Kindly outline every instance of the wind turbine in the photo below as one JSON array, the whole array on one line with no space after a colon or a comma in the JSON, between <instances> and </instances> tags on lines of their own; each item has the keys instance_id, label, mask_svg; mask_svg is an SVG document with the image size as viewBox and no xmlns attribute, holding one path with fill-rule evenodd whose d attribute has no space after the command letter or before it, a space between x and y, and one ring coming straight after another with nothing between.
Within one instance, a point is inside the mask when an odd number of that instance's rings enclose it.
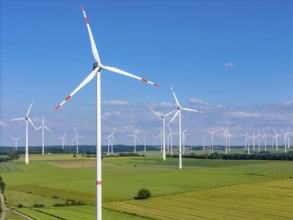
<instances>
[{"instance_id":1,"label":"wind turbine","mask_svg":"<svg viewBox=\"0 0 293 220\"><path fill-rule=\"evenodd\" d=\"M267 137L271 136L270 135L266 133L264 129L263 130L264 135L262 137L264 138L265 144L265 151L267 151Z\"/></svg>"},{"instance_id":2,"label":"wind turbine","mask_svg":"<svg viewBox=\"0 0 293 220\"><path fill-rule=\"evenodd\" d=\"M211 134L211 153L214 153L214 149L213 145L214 139L214 134L219 130L215 129L217 130L212 130L210 129L206 131L210 134Z\"/></svg>"},{"instance_id":3,"label":"wind turbine","mask_svg":"<svg viewBox=\"0 0 293 220\"><path fill-rule=\"evenodd\" d=\"M230 151L230 138L234 136L229 133L229 129L228 127L224 129L224 133L222 135L224 139L225 137L226 144L225 149L225 153L228 154L228 146L229 148L229 153Z\"/></svg>"},{"instance_id":4,"label":"wind turbine","mask_svg":"<svg viewBox=\"0 0 293 220\"><path fill-rule=\"evenodd\" d=\"M283 134L277 133L277 132L274 128L275 135L274 136L276 143L276 150L278 150L278 137L279 137Z\"/></svg>"},{"instance_id":5,"label":"wind turbine","mask_svg":"<svg viewBox=\"0 0 293 220\"><path fill-rule=\"evenodd\" d=\"M166 160L166 137L165 130L166 126L165 125L166 117L175 112L177 110L174 110L168 113L164 114L160 112L155 111L151 109L151 111L157 115L158 117L162 118L162 124L163 122L162 127L162 156L163 160Z\"/></svg>"},{"instance_id":6,"label":"wind turbine","mask_svg":"<svg viewBox=\"0 0 293 220\"><path fill-rule=\"evenodd\" d=\"M18 140L22 137L17 137L17 138L12 136L11 137L15 142L15 151L17 151L18 145Z\"/></svg>"},{"instance_id":7,"label":"wind turbine","mask_svg":"<svg viewBox=\"0 0 293 220\"><path fill-rule=\"evenodd\" d=\"M32 121L29 117L30 109L31 111L32 105L33 104L32 102L27 112L25 117L23 117L10 120L13 121L25 120L26 122L26 140L25 155L25 164L29 164L29 160L28 147L28 126L29 122L36 130L36 128Z\"/></svg>"},{"instance_id":8,"label":"wind turbine","mask_svg":"<svg viewBox=\"0 0 293 220\"><path fill-rule=\"evenodd\" d=\"M293 133L288 131L285 131L281 130L282 134L283 132L284 144L284 150L286 154L287 152L288 148L289 150L290 140L290 135L292 135ZM287 144L288 142L288 146Z\"/></svg>"},{"instance_id":9,"label":"wind turbine","mask_svg":"<svg viewBox=\"0 0 293 220\"><path fill-rule=\"evenodd\" d=\"M45 125L44 120L44 116L43 114L42 125L35 130L38 130L42 128L42 155L44 155L44 138L45 140L44 135L44 131L45 129L51 132L53 132L46 126Z\"/></svg>"},{"instance_id":10,"label":"wind turbine","mask_svg":"<svg viewBox=\"0 0 293 220\"><path fill-rule=\"evenodd\" d=\"M176 113L175 114L169 123L170 124L177 116L178 114L179 128L179 160L179 169L182 169L182 137L182 133L181 120L182 110L194 112L200 112L197 110L186 108L181 107L181 106L172 87L171 88L172 92L177 105Z\"/></svg>"},{"instance_id":11,"label":"wind turbine","mask_svg":"<svg viewBox=\"0 0 293 220\"><path fill-rule=\"evenodd\" d=\"M96 104L97 112L96 110L97 130L96 128L97 136L96 134L97 139L96 148L96 172L97 202L96 200L97 206L97 218L98 220L102 219L102 173L101 158L102 160L101 143L101 76L100 74L102 70L107 70L119 74L140 80L141 81L151 84L155 86L159 86L156 84L143 78L137 76L124 71L114 67L106 66L102 65L95 43L91 30L88 19L84 9L82 5L82 11L84 16L88 31L90 39L93 55L95 59L96 63L93 64L94 69L70 95L66 97L64 101L55 108L56 111L77 92L89 82L96 76L96 83L97 81L96 88L97 86L96 93L96 100L97 98Z\"/></svg>"},{"instance_id":12,"label":"wind turbine","mask_svg":"<svg viewBox=\"0 0 293 220\"><path fill-rule=\"evenodd\" d=\"M110 155L110 147L111 149L111 155L113 155L113 143L116 142L114 135L116 131L116 129L114 129L114 130L110 135L105 137L107 139L108 145L108 155Z\"/></svg>"},{"instance_id":13,"label":"wind turbine","mask_svg":"<svg viewBox=\"0 0 293 220\"><path fill-rule=\"evenodd\" d=\"M76 129L74 129L75 131L75 136L72 140L72 141L76 140L76 154L79 154L79 138L83 138L85 137L81 136L78 134Z\"/></svg>"},{"instance_id":14,"label":"wind turbine","mask_svg":"<svg viewBox=\"0 0 293 220\"><path fill-rule=\"evenodd\" d=\"M204 134L204 137L202 139L203 143L202 146L203 144L202 148L203 146L203 151L205 151L206 139Z\"/></svg>"},{"instance_id":15,"label":"wind turbine","mask_svg":"<svg viewBox=\"0 0 293 220\"><path fill-rule=\"evenodd\" d=\"M250 144L249 139L252 139L253 141L254 136L253 135L251 136L247 136L247 151L249 155L250 153Z\"/></svg>"},{"instance_id":16,"label":"wind turbine","mask_svg":"<svg viewBox=\"0 0 293 220\"><path fill-rule=\"evenodd\" d=\"M136 141L140 142L140 141L137 135L138 133L138 129L136 129L133 135L127 135L130 136L134 137L134 153L136 153L136 146L137 142Z\"/></svg>"},{"instance_id":17,"label":"wind turbine","mask_svg":"<svg viewBox=\"0 0 293 220\"><path fill-rule=\"evenodd\" d=\"M185 132L189 129L187 127L182 133L182 153L185 154L186 140L186 135L190 135Z\"/></svg>"},{"instance_id":18,"label":"wind turbine","mask_svg":"<svg viewBox=\"0 0 293 220\"><path fill-rule=\"evenodd\" d=\"M173 156L173 134L175 135L177 133L173 133L171 129L169 126L169 129L170 133L168 135L168 139L170 136L170 155Z\"/></svg>"},{"instance_id":19,"label":"wind turbine","mask_svg":"<svg viewBox=\"0 0 293 220\"><path fill-rule=\"evenodd\" d=\"M64 132L63 136L58 138L59 139L61 140L62 144L62 149L64 152L64 147L65 141L66 143L65 136L66 135Z\"/></svg>"},{"instance_id":20,"label":"wind turbine","mask_svg":"<svg viewBox=\"0 0 293 220\"><path fill-rule=\"evenodd\" d=\"M146 152L146 136L144 136L144 152Z\"/></svg>"}]
</instances>

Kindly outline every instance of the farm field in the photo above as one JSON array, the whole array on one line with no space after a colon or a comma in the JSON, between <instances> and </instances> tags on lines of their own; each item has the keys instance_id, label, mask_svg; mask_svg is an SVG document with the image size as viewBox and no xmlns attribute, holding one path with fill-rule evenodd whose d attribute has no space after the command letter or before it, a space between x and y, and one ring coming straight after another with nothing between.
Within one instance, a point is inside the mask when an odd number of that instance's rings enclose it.
<instances>
[{"instance_id":1,"label":"farm field","mask_svg":"<svg viewBox=\"0 0 293 220\"><path fill-rule=\"evenodd\" d=\"M210 219L290 219L293 214L293 207L289 204L293 203L293 163L289 161L247 161L183 159L183 170L177 170L178 158L167 158L167 162L155 157L126 158L111 157L103 159L103 219ZM26 166L22 157L19 160L0 164L0 172L6 184L6 189L5 193L7 206L36 219L95 219L95 203L96 199L95 176L95 158L86 158L79 155L75 158L71 155L30 155L30 165ZM140 188L148 188L152 194L152 198L147 200L133 200ZM56 206L73 200L82 205ZM42 208L35 207L37 203L42 204ZM19 203L24 207L19 209ZM7 219L11 218L8 212Z\"/></svg>"}]
</instances>

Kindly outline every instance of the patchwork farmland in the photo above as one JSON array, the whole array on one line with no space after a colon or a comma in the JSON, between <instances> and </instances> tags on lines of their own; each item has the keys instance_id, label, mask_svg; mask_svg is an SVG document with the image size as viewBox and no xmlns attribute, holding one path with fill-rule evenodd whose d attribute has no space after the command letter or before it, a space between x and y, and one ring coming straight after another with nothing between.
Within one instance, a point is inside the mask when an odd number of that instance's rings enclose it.
<instances>
[{"instance_id":1,"label":"patchwork farmland","mask_svg":"<svg viewBox=\"0 0 293 220\"><path fill-rule=\"evenodd\" d=\"M155 157L138 158L103 158L103 219L227 219L292 219L293 209L291 205L293 201L293 163L286 161L239 161L183 159L184 170L177 170L178 158L167 158L167 162ZM6 183L5 197L7 205L10 209L7 213L7 219L25 219L10 210L14 210L34 219L95 219L96 213L95 203L96 199L95 184L95 158L74 157L70 155L31 155L31 165L24 166L22 157L16 161L2 163L0 167L1 175ZM133 200L140 188L147 188L152 192L152 198L145 200Z\"/></svg>"}]
</instances>

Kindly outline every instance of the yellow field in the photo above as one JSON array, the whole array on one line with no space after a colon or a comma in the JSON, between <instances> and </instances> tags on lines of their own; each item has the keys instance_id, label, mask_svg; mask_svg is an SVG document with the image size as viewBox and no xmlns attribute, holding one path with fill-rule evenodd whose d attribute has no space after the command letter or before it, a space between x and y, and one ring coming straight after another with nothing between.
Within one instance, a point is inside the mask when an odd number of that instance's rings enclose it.
<instances>
[{"instance_id":1,"label":"yellow field","mask_svg":"<svg viewBox=\"0 0 293 220\"><path fill-rule=\"evenodd\" d=\"M110 209L145 216L156 219L164 219L168 220L173 219L182 219L186 220L201 219L241 219L245 220L252 219L268 219L280 220L293 218L293 177L286 179L278 179L269 181L235 185L180 194L154 198L148 200L138 201L128 201L105 204L104 206Z\"/></svg>"}]
</instances>

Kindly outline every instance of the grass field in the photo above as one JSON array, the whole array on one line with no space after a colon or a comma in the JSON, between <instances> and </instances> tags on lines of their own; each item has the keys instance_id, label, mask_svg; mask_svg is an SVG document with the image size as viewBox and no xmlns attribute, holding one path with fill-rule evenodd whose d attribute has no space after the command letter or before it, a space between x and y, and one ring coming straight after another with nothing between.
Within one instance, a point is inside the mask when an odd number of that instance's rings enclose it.
<instances>
[{"instance_id":1,"label":"grass field","mask_svg":"<svg viewBox=\"0 0 293 220\"><path fill-rule=\"evenodd\" d=\"M167 158L167 162L155 157L127 158L110 158L103 158L103 219L186 219L292 219L293 213L293 162L283 161L244 161L183 159L184 170L177 170L178 158ZM87 158L79 156L75 158L71 155L30 155L30 165L24 165L22 157L17 161L0 164L0 172L6 184L6 201L8 206L35 219L95 219L95 203L96 199L95 176L95 158ZM133 200L139 189L144 187L150 189L153 198L143 201ZM82 202L86 205L54 207L55 203L65 203L68 199ZM34 207L36 203L46 206L42 208ZM16 207L20 202L24 208Z\"/></svg>"}]
</instances>

